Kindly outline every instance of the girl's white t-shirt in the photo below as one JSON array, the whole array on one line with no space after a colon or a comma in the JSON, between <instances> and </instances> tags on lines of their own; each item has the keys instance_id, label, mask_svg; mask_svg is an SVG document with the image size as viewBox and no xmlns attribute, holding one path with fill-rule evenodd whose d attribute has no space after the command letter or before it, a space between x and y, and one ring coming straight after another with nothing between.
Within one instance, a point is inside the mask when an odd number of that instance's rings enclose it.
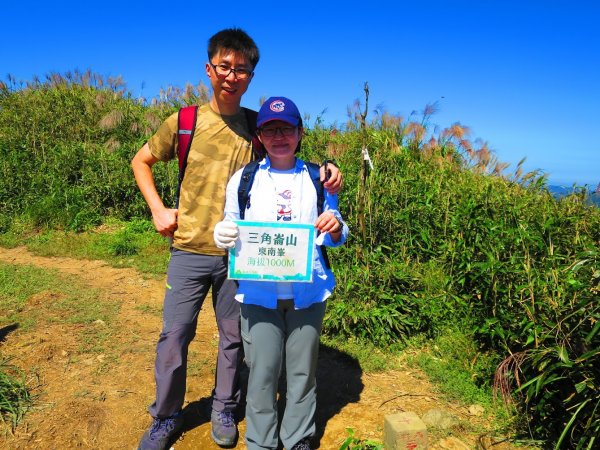
<instances>
[{"instance_id":1,"label":"girl's white t-shirt","mask_svg":"<svg viewBox=\"0 0 600 450\"><path fill-rule=\"evenodd\" d=\"M294 175L295 169L285 170L278 170L271 168L270 174L275 183L277 204L277 222L291 222L294 216L293 205L294 196L296 195L295 190ZM283 282L276 283L278 299L293 299L292 283Z\"/></svg>"}]
</instances>

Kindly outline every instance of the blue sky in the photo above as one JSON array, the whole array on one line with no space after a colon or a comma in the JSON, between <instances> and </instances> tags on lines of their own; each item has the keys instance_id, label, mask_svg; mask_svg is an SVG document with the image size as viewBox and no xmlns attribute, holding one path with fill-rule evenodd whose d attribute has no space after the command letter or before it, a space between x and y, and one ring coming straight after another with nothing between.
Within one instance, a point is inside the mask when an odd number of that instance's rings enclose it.
<instances>
[{"instance_id":1,"label":"blue sky","mask_svg":"<svg viewBox=\"0 0 600 450\"><path fill-rule=\"evenodd\" d=\"M257 41L262 57L243 104L256 109L262 96L283 95L292 98L313 122L319 115L326 124L346 122L348 106L363 98L363 83L370 83L369 118L375 117L375 107L406 118L414 111L420 112L428 103L438 102L439 110L430 121L443 129L458 121L472 130L471 138L486 140L500 161L511 163L508 173L525 157L524 170L540 169L549 175L550 184L597 186L600 181L600 33L600 6L594 1L411 1L372 1L360 3L336 1L272 2L178 2L136 1L114 1L13 2L3 5L0 32L0 78L10 74L23 81L55 71L90 69L104 75L121 75L134 95L157 96L160 88L205 82L206 40L222 28L234 26L243 28Z\"/></svg>"}]
</instances>

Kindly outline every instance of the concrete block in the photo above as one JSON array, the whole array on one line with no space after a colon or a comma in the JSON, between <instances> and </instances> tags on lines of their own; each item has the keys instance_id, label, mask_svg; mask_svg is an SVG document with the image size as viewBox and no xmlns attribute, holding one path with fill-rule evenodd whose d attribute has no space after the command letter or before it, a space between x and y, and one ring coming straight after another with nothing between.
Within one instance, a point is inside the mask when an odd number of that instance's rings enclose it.
<instances>
[{"instance_id":1,"label":"concrete block","mask_svg":"<svg viewBox=\"0 0 600 450\"><path fill-rule=\"evenodd\" d=\"M428 447L428 442L427 429L425 423L413 412L403 412L385 416L384 431L384 444L386 450L426 450Z\"/></svg>"}]
</instances>

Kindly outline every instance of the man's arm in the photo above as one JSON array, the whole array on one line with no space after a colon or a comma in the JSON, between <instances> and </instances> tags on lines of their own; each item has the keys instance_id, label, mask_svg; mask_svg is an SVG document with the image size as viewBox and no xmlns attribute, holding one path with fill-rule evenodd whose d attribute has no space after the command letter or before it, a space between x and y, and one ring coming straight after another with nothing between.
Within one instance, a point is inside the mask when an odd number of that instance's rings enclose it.
<instances>
[{"instance_id":1,"label":"man's arm","mask_svg":"<svg viewBox=\"0 0 600 450\"><path fill-rule=\"evenodd\" d=\"M320 168L321 181L323 181L323 187L331 194L337 194L341 189L343 180L342 178L342 174L338 167L330 160L325 160Z\"/></svg>"},{"instance_id":2,"label":"man's arm","mask_svg":"<svg viewBox=\"0 0 600 450\"><path fill-rule=\"evenodd\" d=\"M177 227L177 209L166 208L163 203L157 191L154 180L152 171L152 167L158 160L151 152L147 143L137 152L131 162L131 166L138 186L145 200L151 211L154 225L157 231L163 236L168 237L172 237Z\"/></svg>"}]
</instances>

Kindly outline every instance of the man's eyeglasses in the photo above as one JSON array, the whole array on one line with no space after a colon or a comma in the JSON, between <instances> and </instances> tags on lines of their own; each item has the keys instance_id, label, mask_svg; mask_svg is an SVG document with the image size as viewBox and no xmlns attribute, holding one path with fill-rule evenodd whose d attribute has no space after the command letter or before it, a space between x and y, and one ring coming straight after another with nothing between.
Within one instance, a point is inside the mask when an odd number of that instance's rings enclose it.
<instances>
[{"instance_id":1,"label":"man's eyeglasses","mask_svg":"<svg viewBox=\"0 0 600 450\"><path fill-rule=\"evenodd\" d=\"M244 80L249 78L253 74L252 70L245 68L232 68L226 64L222 64L214 65L209 61L210 66L215 70L215 72L219 78L225 78L229 76L229 74L233 72L235 77L240 80Z\"/></svg>"},{"instance_id":2,"label":"man's eyeglasses","mask_svg":"<svg viewBox=\"0 0 600 450\"><path fill-rule=\"evenodd\" d=\"M296 129L296 127L288 126L284 126L282 127L278 127L264 128L260 129L260 134L267 137L275 137L278 131L284 136L288 137L293 135Z\"/></svg>"}]
</instances>

